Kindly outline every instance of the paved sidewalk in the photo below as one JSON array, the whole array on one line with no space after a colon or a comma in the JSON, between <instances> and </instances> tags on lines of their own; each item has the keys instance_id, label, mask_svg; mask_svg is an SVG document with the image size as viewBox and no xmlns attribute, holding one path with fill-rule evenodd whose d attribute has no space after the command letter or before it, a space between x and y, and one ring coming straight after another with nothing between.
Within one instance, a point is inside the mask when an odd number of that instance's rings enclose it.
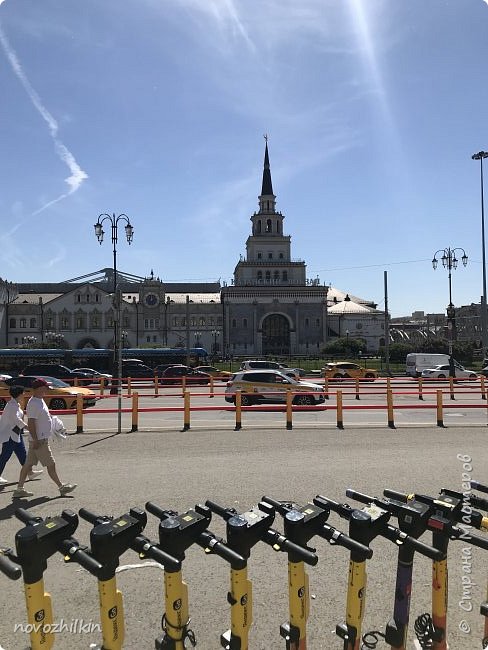
<instances>
[{"instance_id":1,"label":"paved sidewalk","mask_svg":"<svg viewBox=\"0 0 488 650\"><path fill-rule=\"evenodd\" d=\"M13 482L0 490L0 546L13 546L15 532L23 525L13 517L15 506L21 505L41 516L60 514L64 507L77 511L82 506L100 513L118 515L149 500L181 512L208 498L242 511L257 503L263 495L305 503L319 493L344 502L347 486L380 497L384 487L435 495L442 486L461 491L463 464L456 456L471 457L472 477L488 484L486 428L414 428L400 431L357 427L349 430L281 429L230 431L174 431L71 436L63 443L56 442L54 451L62 481L78 482L77 491L62 499L47 475L26 484L35 496L12 505ZM220 558L205 555L198 546L188 550L183 573L189 588L191 624L201 650L217 650L221 633L229 628L228 567ZM332 650L343 646L334 633L335 626L344 619L348 561L347 552L316 539L319 564L309 570L312 597L308 638L309 650ZM279 634L279 625L287 620L287 557L260 543L254 550L248 568L254 591L254 623L249 647L258 650L283 649L284 641ZM124 595L126 622L126 649L152 648L160 629L163 601L163 574L160 568L142 567L121 571L117 582ZM486 595L488 555L473 548L471 576L475 584L469 594L472 611L466 612L458 605L463 595L461 543L451 543L449 555L450 588L449 619L451 650L471 650L480 646L483 624L478 607ZM95 624L99 622L97 580L76 565L65 565L60 554L50 559L45 577L46 590L53 596L54 621L79 619ZM374 556L368 565L368 589L364 630L383 629L392 612L396 558L396 547L382 540L373 542ZM25 606L21 580L13 583L0 574L3 610L0 622L0 642L6 650L16 650L28 646L27 634L13 631L15 623L25 623ZM412 618L430 609L431 563L421 556L416 560L412 608ZM68 650L86 649L90 642L101 641L97 633L60 634L55 647ZM90 526L82 520L74 536L88 545ZM148 514L147 537L157 540L157 520ZM143 565L137 555L131 551L121 558L124 565ZM19 466L12 459L3 475L14 482ZM225 536L225 526L215 515L210 530ZM328 522L347 532L347 523L332 514ZM283 530L279 516L275 527ZM471 632L459 630L465 623Z\"/></svg>"}]
</instances>

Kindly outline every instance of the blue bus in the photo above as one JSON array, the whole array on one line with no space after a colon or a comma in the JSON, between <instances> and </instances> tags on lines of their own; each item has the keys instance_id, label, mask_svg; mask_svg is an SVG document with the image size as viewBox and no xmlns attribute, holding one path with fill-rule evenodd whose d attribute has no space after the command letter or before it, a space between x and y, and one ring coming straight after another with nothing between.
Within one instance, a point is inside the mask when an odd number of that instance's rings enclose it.
<instances>
[{"instance_id":1,"label":"blue bus","mask_svg":"<svg viewBox=\"0 0 488 650\"><path fill-rule=\"evenodd\" d=\"M112 370L114 352L113 349L94 348L72 349L47 348L39 349L11 348L13 349L0 349L0 373L15 375L19 374L28 365L34 363L57 363L65 365L69 368L84 367L89 367L102 372ZM122 358L131 359L138 359L148 366L153 367L162 363L186 364L188 360L191 366L207 364L208 353L203 347L189 349L183 348L122 348Z\"/></svg>"}]
</instances>

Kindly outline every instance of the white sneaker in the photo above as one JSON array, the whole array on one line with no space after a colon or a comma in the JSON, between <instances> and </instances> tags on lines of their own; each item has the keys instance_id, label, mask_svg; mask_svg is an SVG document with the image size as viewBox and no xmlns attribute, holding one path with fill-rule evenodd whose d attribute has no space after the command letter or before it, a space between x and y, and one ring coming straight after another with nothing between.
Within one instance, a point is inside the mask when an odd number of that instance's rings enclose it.
<instances>
[{"instance_id":1,"label":"white sneaker","mask_svg":"<svg viewBox=\"0 0 488 650\"><path fill-rule=\"evenodd\" d=\"M34 479L39 475L43 473L43 469L39 469L37 470L33 469L28 475L28 479L30 480Z\"/></svg>"},{"instance_id":2,"label":"white sneaker","mask_svg":"<svg viewBox=\"0 0 488 650\"><path fill-rule=\"evenodd\" d=\"M64 496L73 491L77 486L77 484L63 484L59 489L61 496Z\"/></svg>"},{"instance_id":3,"label":"white sneaker","mask_svg":"<svg viewBox=\"0 0 488 650\"><path fill-rule=\"evenodd\" d=\"M12 496L13 498L17 498L28 497L33 496L34 493L29 491L24 488L18 488L13 492Z\"/></svg>"},{"instance_id":4,"label":"white sneaker","mask_svg":"<svg viewBox=\"0 0 488 650\"><path fill-rule=\"evenodd\" d=\"M3 478L3 477L0 476L0 484L5 484L9 482L8 480Z\"/></svg>"}]
</instances>

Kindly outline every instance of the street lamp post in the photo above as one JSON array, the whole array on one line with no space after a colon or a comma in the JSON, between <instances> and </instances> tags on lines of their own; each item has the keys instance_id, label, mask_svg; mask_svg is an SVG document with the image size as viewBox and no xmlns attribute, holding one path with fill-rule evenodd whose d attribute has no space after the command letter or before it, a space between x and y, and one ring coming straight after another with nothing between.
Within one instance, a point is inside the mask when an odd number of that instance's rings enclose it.
<instances>
[{"instance_id":1,"label":"street lamp post","mask_svg":"<svg viewBox=\"0 0 488 650\"><path fill-rule=\"evenodd\" d=\"M436 251L432 260L434 271L437 267L438 263L437 255L442 253L441 260L443 267L448 270L449 290L449 304L447 308L448 330L449 360L449 376L455 377L455 368L453 356L453 341L456 340L455 321L455 309L452 300L452 284L451 277L452 269L456 269L459 261L456 255L456 251L462 252L461 262L466 266L469 258L463 248L447 248Z\"/></svg>"},{"instance_id":2,"label":"street lamp post","mask_svg":"<svg viewBox=\"0 0 488 650\"><path fill-rule=\"evenodd\" d=\"M195 340L195 347L198 348L200 347L200 339L201 335L202 335L200 331L196 331L194 334Z\"/></svg>"},{"instance_id":3,"label":"street lamp post","mask_svg":"<svg viewBox=\"0 0 488 650\"><path fill-rule=\"evenodd\" d=\"M481 151L472 155L472 160L480 160L480 174L481 196L481 230L482 252L482 292L483 290L480 319L482 340L483 355L486 356L488 349L488 326L487 303L486 274L485 243L484 205L484 193L483 170L483 159L488 158L488 152Z\"/></svg>"},{"instance_id":4,"label":"street lamp post","mask_svg":"<svg viewBox=\"0 0 488 650\"><path fill-rule=\"evenodd\" d=\"M112 381L111 394L117 393L118 397L118 433L121 433L121 408L122 388L121 347L122 349L120 316L121 304L121 297L118 293L117 288L117 250L116 246L118 239L118 227L120 222L125 222L125 232L127 241L130 246L133 240L134 230L127 215L123 214L116 215L114 214L103 213L99 215L97 222L94 226L96 236L101 246L104 236L103 223L109 220L111 227L111 239L113 246L113 284L114 304L116 315L114 319L114 353L113 374L117 382L116 391Z\"/></svg>"},{"instance_id":5,"label":"street lamp post","mask_svg":"<svg viewBox=\"0 0 488 650\"><path fill-rule=\"evenodd\" d=\"M214 329L211 333L213 336L214 341L213 346L213 353L214 357L218 357L217 356L218 347L217 340L220 335L220 331L216 329Z\"/></svg>"}]
</instances>

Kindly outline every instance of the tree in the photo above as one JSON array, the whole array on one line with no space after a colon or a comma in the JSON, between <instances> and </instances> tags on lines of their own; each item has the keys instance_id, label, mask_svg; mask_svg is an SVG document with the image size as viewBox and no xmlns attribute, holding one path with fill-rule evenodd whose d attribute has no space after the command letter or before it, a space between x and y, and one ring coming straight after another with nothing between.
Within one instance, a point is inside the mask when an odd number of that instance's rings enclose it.
<instances>
[{"instance_id":1,"label":"tree","mask_svg":"<svg viewBox=\"0 0 488 650\"><path fill-rule=\"evenodd\" d=\"M345 357L351 356L356 358L361 350L361 354L366 351L366 342L362 339L356 339L348 337L341 337L335 339L324 346L321 351L324 356L336 356L334 355Z\"/></svg>"}]
</instances>

